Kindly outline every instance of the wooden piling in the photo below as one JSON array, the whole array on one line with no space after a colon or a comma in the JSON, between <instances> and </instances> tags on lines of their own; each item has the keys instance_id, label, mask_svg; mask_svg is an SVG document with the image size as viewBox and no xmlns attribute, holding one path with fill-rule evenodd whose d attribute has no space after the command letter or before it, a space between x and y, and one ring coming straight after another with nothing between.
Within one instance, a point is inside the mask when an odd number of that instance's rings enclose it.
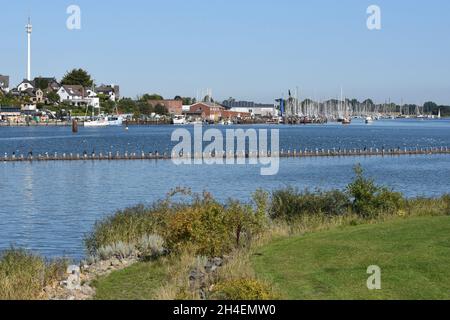
<instances>
[{"instance_id":1,"label":"wooden piling","mask_svg":"<svg viewBox=\"0 0 450 320\"><path fill-rule=\"evenodd\" d=\"M72 122L72 133L78 133L78 123L77 119L73 119Z\"/></svg>"}]
</instances>

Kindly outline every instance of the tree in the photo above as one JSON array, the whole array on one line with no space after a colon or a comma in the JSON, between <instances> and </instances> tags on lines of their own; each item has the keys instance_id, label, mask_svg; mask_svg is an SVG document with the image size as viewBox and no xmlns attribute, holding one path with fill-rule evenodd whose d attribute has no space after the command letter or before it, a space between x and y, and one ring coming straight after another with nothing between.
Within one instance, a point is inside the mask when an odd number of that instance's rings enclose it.
<instances>
[{"instance_id":1,"label":"tree","mask_svg":"<svg viewBox=\"0 0 450 320\"><path fill-rule=\"evenodd\" d=\"M360 103L357 99L353 98L355 99L350 100L350 104L353 106L356 106L360 104Z\"/></svg>"},{"instance_id":2,"label":"tree","mask_svg":"<svg viewBox=\"0 0 450 320\"><path fill-rule=\"evenodd\" d=\"M150 104L145 101L140 101L137 103L138 109L140 114L148 116L152 114L154 112L154 108Z\"/></svg>"},{"instance_id":3,"label":"tree","mask_svg":"<svg viewBox=\"0 0 450 320\"><path fill-rule=\"evenodd\" d=\"M47 94L47 98L49 103L55 105L53 104L57 104L60 100L60 98L59 96L55 91L51 91Z\"/></svg>"},{"instance_id":4,"label":"tree","mask_svg":"<svg viewBox=\"0 0 450 320\"><path fill-rule=\"evenodd\" d=\"M432 112L436 111L437 114L438 105L436 103L432 102L429 101L424 104L424 112L427 113L432 113Z\"/></svg>"},{"instance_id":5,"label":"tree","mask_svg":"<svg viewBox=\"0 0 450 320\"><path fill-rule=\"evenodd\" d=\"M161 95L157 94L144 94L139 100L143 101L156 100L164 100L164 99Z\"/></svg>"},{"instance_id":6,"label":"tree","mask_svg":"<svg viewBox=\"0 0 450 320\"><path fill-rule=\"evenodd\" d=\"M80 68L81 69L74 69L71 71L66 73L61 82L64 85L80 85L84 87L88 88L92 87L94 83L89 73L86 71Z\"/></svg>"},{"instance_id":7,"label":"tree","mask_svg":"<svg viewBox=\"0 0 450 320\"><path fill-rule=\"evenodd\" d=\"M117 107L118 105L119 112L124 113L134 113L137 108L136 107L136 102L134 101L130 98L124 98L119 101Z\"/></svg>"},{"instance_id":8,"label":"tree","mask_svg":"<svg viewBox=\"0 0 450 320\"><path fill-rule=\"evenodd\" d=\"M0 96L0 106L14 106L16 107L21 105L22 103L19 99L15 97L10 93L1 93Z\"/></svg>"},{"instance_id":9,"label":"tree","mask_svg":"<svg viewBox=\"0 0 450 320\"><path fill-rule=\"evenodd\" d=\"M156 114L161 115L167 115L168 113L168 111L166 107L160 104L159 104L155 106L154 111Z\"/></svg>"},{"instance_id":10,"label":"tree","mask_svg":"<svg viewBox=\"0 0 450 320\"><path fill-rule=\"evenodd\" d=\"M195 98L187 97L176 96L174 99L175 100L182 101L183 105L191 105L196 103L196 99Z\"/></svg>"},{"instance_id":11,"label":"tree","mask_svg":"<svg viewBox=\"0 0 450 320\"><path fill-rule=\"evenodd\" d=\"M35 82L36 89L37 88L43 90L47 89L49 85L49 81L47 79L41 78L36 78L34 82Z\"/></svg>"}]
</instances>

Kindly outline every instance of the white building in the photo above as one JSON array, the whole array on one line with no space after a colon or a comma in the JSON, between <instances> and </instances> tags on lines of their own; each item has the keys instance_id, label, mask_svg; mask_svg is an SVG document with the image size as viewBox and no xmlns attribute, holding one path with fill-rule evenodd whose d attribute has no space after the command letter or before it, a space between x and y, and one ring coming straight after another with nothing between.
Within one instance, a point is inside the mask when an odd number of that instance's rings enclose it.
<instances>
[{"instance_id":1,"label":"white building","mask_svg":"<svg viewBox=\"0 0 450 320\"><path fill-rule=\"evenodd\" d=\"M118 101L120 98L120 87L117 85L112 84L110 85L102 85L100 86L95 89L96 93L106 95L104 96L108 96L109 100L113 101Z\"/></svg>"},{"instance_id":2,"label":"white building","mask_svg":"<svg viewBox=\"0 0 450 320\"><path fill-rule=\"evenodd\" d=\"M96 108L100 108L100 100L95 93L91 90L84 90L83 86L77 85L63 85L57 92L60 98L60 102L69 104L76 107L85 106L90 106Z\"/></svg>"},{"instance_id":3,"label":"white building","mask_svg":"<svg viewBox=\"0 0 450 320\"><path fill-rule=\"evenodd\" d=\"M278 116L278 111L275 107L234 107L229 110L231 111L241 113L250 113L253 117L257 116L258 117L274 117Z\"/></svg>"},{"instance_id":4,"label":"white building","mask_svg":"<svg viewBox=\"0 0 450 320\"><path fill-rule=\"evenodd\" d=\"M19 92L23 92L29 89L34 89L34 86L32 82L28 80L24 79L17 87L17 89Z\"/></svg>"}]
</instances>

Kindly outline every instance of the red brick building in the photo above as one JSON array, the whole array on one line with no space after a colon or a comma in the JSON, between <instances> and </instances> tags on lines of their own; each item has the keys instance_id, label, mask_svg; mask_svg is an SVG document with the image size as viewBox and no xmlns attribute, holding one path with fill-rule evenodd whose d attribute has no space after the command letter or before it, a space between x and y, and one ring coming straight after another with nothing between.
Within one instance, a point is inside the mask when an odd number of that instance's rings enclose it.
<instances>
[{"instance_id":1,"label":"red brick building","mask_svg":"<svg viewBox=\"0 0 450 320\"><path fill-rule=\"evenodd\" d=\"M153 107L157 107L155 106L160 105L165 106L168 111L171 114L177 115L181 115L182 113L183 100L148 100L148 104L152 106Z\"/></svg>"},{"instance_id":2,"label":"red brick building","mask_svg":"<svg viewBox=\"0 0 450 320\"><path fill-rule=\"evenodd\" d=\"M187 115L196 116L200 116L202 120L212 121L216 122L222 120L240 118L250 118L252 114L248 113L230 111L221 105L213 103L207 102L201 102L195 104L191 106L189 112L187 112Z\"/></svg>"},{"instance_id":3,"label":"red brick building","mask_svg":"<svg viewBox=\"0 0 450 320\"><path fill-rule=\"evenodd\" d=\"M194 104L190 107L190 111L187 113L189 113L197 115L201 115L202 120L214 121L218 121L222 117L222 113L225 109L223 106L211 103L202 102Z\"/></svg>"}]
</instances>

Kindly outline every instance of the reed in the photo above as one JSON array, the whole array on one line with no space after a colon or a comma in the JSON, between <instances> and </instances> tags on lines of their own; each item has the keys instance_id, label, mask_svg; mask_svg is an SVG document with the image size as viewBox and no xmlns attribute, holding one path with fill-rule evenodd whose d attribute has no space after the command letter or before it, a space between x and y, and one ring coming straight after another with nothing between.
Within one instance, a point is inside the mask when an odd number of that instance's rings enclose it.
<instances>
[{"instance_id":1,"label":"reed","mask_svg":"<svg viewBox=\"0 0 450 320\"><path fill-rule=\"evenodd\" d=\"M12 249L4 251L0 254L0 300L38 300L43 298L43 289L44 287L62 279L62 277L66 271L67 264L66 260L45 261L43 258L21 249Z\"/></svg>"}]
</instances>

